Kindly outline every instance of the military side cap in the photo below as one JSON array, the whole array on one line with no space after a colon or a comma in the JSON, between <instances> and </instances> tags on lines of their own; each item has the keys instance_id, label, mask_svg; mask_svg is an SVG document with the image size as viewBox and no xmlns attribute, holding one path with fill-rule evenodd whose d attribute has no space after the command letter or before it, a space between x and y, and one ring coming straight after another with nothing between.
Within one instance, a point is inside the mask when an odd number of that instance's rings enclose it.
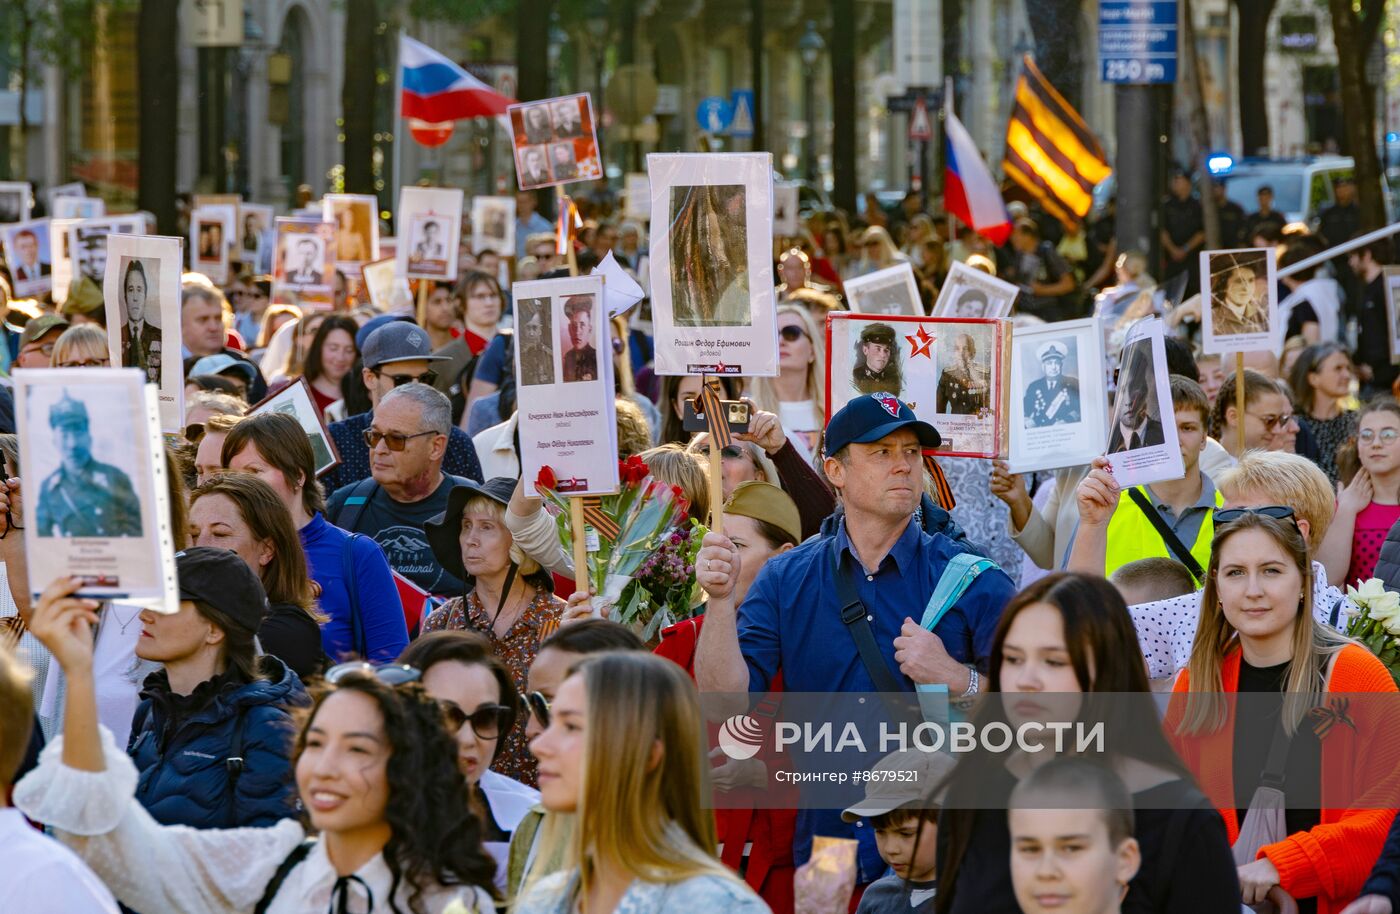
<instances>
[{"instance_id":1,"label":"military side cap","mask_svg":"<svg viewBox=\"0 0 1400 914\"><path fill-rule=\"evenodd\" d=\"M54 330L66 330L70 325L69 321L61 315L53 314L43 314L28 321L25 325L20 337L20 348L27 346Z\"/></svg>"},{"instance_id":2,"label":"military side cap","mask_svg":"<svg viewBox=\"0 0 1400 914\"><path fill-rule=\"evenodd\" d=\"M96 283L90 278L82 274L72 281L67 298L59 310L65 315L81 314L86 315L94 314L102 309L104 305L103 293Z\"/></svg>"},{"instance_id":3,"label":"military side cap","mask_svg":"<svg viewBox=\"0 0 1400 914\"><path fill-rule=\"evenodd\" d=\"M788 534L795 545L803 541L799 511L791 497L778 486L762 481L752 480L740 484L733 491L725 506L725 511L733 515L747 517L768 523Z\"/></svg>"},{"instance_id":4,"label":"military side cap","mask_svg":"<svg viewBox=\"0 0 1400 914\"><path fill-rule=\"evenodd\" d=\"M58 428L68 426L88 426L89 422L88 412L84 404L68 395L66 390L62 397L51 409L49 415L49 423L52 428Z\"/></svg>"}]
</instances>

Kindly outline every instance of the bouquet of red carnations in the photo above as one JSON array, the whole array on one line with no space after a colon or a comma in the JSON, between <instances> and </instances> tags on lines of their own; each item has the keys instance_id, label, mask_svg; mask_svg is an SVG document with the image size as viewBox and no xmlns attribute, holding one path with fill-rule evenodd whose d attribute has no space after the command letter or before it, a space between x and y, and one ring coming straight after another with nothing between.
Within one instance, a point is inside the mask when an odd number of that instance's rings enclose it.
<instances>
[{"instance_id":1,"label":"bouquet of red carnations","mask_svg":"<svg viewBox=\"0 0 1400 914\"><path fill-rule=\"evenodd\" d=\"M689 506L679 487L656 480L640 457L633 456L619 463L620 492L599 497L597 510L618 527L617 535L610 540L588 524L584 533L588 539L587 580L595 595L595 604L617 622L639 627L642 638L650 638L684 604L689 607L694 587L694 558L706 529L695 521L686 522ZM546 465L535 482L536 490L553 508L560 541L566 552L572 554L573 540L568 497L557 492L554 472Z\"/></svg>"}]
</instances>

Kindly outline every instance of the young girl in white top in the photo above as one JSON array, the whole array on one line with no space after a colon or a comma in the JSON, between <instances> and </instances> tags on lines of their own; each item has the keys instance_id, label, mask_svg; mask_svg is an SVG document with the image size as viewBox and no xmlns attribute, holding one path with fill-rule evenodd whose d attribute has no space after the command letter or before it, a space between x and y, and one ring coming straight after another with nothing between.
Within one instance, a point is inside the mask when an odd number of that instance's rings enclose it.
<instances>
[{"instance_id":1,"label":"young girl in white top","mask_svg":"<svg viewBox=\"0 0 1400 914\"><path fill-rule=\"evenodd\" d=\"M58 579L37 602L30 628L60 663L69 682L62 736L44 751L40 765L15 787L15 804L30 818L53 826L64 843L77 852L127 906L142 911L178 911L182 914L303 914L310 911L351 910L379 914L440 914L456 901L453 912L491 912L494 863L481 849L481 821L469 814L466 790L456 765L456 746L441 709L414 681L420 676L414 668L344 664L329 671L301 728L294 755L296 783L309 823L288 819L271 828L207 829L158 825L135 800L136 769L97 721L92 678L92 637L96 603L74 597L78 579Z\"/></svg>"}]
</instances>

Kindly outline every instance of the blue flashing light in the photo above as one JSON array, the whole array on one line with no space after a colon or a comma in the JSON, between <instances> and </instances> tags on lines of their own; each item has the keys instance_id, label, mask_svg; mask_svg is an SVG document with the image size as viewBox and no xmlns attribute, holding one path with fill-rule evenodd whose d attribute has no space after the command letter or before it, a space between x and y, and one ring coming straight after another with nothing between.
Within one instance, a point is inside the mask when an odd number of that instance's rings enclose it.
<instances>
[{"instance_id":1,"label":"blue flashing light","mask_svg":"<svg viewBox=\"0 0 1400 914\"><path fill-rule=\"evenodd\" d=\"M1212 175L1219 175L1228 174L1232 169L1234 164L1234 160L1229 154L1223 153L1213 153L1207 157L1206 163L1208 171Z\"/></svg>"}]
</instances>

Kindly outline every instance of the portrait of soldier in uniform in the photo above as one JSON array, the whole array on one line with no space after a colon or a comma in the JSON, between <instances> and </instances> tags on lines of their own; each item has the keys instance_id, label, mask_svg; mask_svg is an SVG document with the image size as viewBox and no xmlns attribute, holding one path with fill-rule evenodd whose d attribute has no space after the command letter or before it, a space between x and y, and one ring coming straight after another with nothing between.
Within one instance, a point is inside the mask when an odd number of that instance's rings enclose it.
<instances>
[{"instance_id":1,"label":"portrait of soldier in uniform","mask_svg":"<svg viewBox=\"0 0 1400 914\"><path fill-rule=\"evenodd\" d=\"M571 347L564 355L563 366L563 382L580 382L598 380L597 351L593 344L593 309L594 299L592 295L574 295L567 299L564 307Z\"/></svg>"},{"instance_id":2,"label":"portrait of soldier in uniform","mask_svg":"<svg viewBox=\"0 0 1400 914\"><path fill-rule=\"evenodd\" d=\"M521 331L517 343L520 347L521 385L551 384L555 382L553 363L551 298L534 298L518 300L517 306L520 310Z\"/></svg>"},{"instance_id":3,"label":"portrait of soldier in uniform","mask_svg":"<svg viewBox=\"0 0 1400 914\"><path fill-rule=\"evenodd\" d=\"M1037 347L1035 354L1042 376L1029 384L1022 400L1026 427L1045 427L1082 421L1078 379L1064 376L1064 366L1068 353L1066 343L1051 340Z\"/></svg>"},{"instance_id":4,"label":"portrait of soldier in uniform","mask_svg":"<svg viewBox=\"0 0 1400 914\"><path fill-rule=\"evenodd\" d=\"M121 288L124 319L121 330L121 363L123 367L134 367L142 370L148 382L159 384L162 352L162 334L160 329L146 320L152 308L158 307L151 280L141 259L130 257L124 265ZM158 261L152 261L156 268L152 272L158 274Z\"/></svg>"},{"instance_id":5,"label":"portrait of soldier in uniform","mask_svg":"<svg viewBox=\"0 0 1400 914\"><path fill-rule=\"evenodd\" d=\"M963 415L973 415L991 406L990 368L986 352L979 358L975 339L970 333L964 332L956 335L953 341L953 358L942 370L936 389L936 412Z\"/></svg>"},{"instance_id":6,"label":"portrait of soldier in uniform","mask_svg":"<svg viewBox=\"0 0 1400 914\"><path fill-rule=\"evenodd\" d=\"M139 537L142 532L140 501L127 474L118 468L98 461L93 457L89 415L86 406L66 392L50 410L48 419L62 461L60 467L43 480L38 497L35 522L42 537Z\"/></svg>"},{"instance_id":7,"label":"portrait of soldier in uniform","mask_svg":"<svg viewBox=\"0 0 1400 914\"><path fill-rule=\"evenodd\" d=\"M903 383L899 351L896 344L894 327L883 323L872 323L863 328L856 346L856 357L852 373L852 385L860 393L888 392L898 397L901 393Z\"/></svg>"},{"instance_id":8,"label":"portrait of soldier in uniform","mask_svg":"<svg viewBox=\"0 0 1400 914\"><path fill-rule=\"evenodd\" d=\"M1267 255L1261 252L1251 251L1236 253L1210 254L1210 287L1212 331L1215 336L1260 333L1269 331L1269 300Z\"/></svg>"}]
</instances>

